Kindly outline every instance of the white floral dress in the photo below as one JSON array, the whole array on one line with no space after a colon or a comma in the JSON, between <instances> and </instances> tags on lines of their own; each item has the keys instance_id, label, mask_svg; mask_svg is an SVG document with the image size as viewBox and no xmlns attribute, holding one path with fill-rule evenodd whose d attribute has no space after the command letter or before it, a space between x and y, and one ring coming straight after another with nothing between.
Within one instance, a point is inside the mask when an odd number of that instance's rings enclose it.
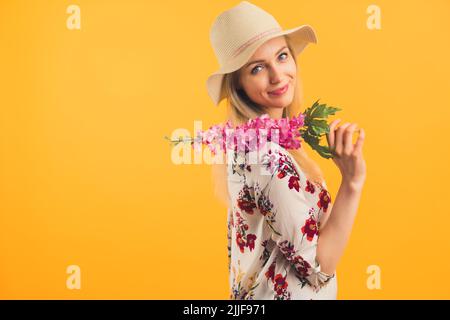
<instances>
[{"instance_id":1,"label":"white floral dress","mask_svg":"<svg viewBox=\"0 0 450 320\"><path fill-rule=\"evenodd\" d=\"M233 160L228 163L228 186L230 194L230 201L228 211L228 250L230 299L286 300L337 299L337 279L336 274L329 276L320 271L320 267L315 258L321 216L330 212L331 197L326 188L325 182L319 183L309 181L292 156L283 147L269 141L265 152L253 151L243 155L233 151Z\"/></svg>"}]
</instances>

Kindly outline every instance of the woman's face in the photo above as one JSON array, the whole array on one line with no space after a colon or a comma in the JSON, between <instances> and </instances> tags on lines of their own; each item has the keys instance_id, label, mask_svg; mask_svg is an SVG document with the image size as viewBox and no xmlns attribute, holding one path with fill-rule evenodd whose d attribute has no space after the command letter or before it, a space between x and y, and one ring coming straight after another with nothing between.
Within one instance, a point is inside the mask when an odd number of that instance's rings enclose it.
<instances>
[{"instance_id":1,"label":"woman's face","mask_svg":"<svg viewBox=\"0 0 450 320\"><path fill-rule=\"evenodd\" d=\"M246 64L239 70L239 85L246 93L252 101L264 107L269 114L273 114L281 116L284 108L288 106L293 100L297 71L296 64L287 45L284 35L267 41L260 46ZM275 92L281 88L285 88L285 90Z\"/></svg>"}]
</instances>

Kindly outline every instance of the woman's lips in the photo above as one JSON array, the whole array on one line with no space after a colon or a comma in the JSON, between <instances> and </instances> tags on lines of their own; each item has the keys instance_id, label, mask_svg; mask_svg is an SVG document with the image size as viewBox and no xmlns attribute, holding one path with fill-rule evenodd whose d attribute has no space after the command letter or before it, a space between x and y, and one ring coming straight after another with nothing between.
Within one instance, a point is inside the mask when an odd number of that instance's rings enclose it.
<instances>
[{"instance_id":1,"label":"woman's lips","mask_svg":"<svg viewBox=\"0 0 450 320\"><path fill-rule=\"evenodd\" d=\"M285 86L279 89L274 91L270 91L269 94L277 96L279 96L285 93L287 90L289 86L289 84L286 84Z\"/></svg>"}]
</instances>

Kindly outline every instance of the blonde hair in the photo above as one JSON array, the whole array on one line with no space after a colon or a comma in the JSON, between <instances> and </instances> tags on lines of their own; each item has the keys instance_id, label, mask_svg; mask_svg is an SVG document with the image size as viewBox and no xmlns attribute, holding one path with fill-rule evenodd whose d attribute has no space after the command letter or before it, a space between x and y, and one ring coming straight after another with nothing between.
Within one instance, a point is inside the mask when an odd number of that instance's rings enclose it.
<instances>
[{"instance_id":1,"label":"blonde hair","mask_svg":"<svg viewBox=\"0 0 450 320\"><path fill-rule=\"evenodd\" d=\"M225 74L222 84L222 89L227 100L227 115L233 126L236 126L245 123L250 119L256 118L264 113L261 107L253 102L238 85L240 69L231 73ZM212 182L214 186L214 193L217 198L227 206L230 200L227 181L227 163L222 164L212 164ZM319 182L324 180L320 169L306 154L303 148L306 143L302 142L302 147L298 149L289 149L288 151L293 157L309 179ZM302 108L303 102L303 87L301 82L301 78L297 76L297 82L294 88L294 95L292 103L283 110L282 118L297 116ZM297 65L297 61L295 52L287 36L284 36L292 57Z\"/></svg>"}]
</instances>

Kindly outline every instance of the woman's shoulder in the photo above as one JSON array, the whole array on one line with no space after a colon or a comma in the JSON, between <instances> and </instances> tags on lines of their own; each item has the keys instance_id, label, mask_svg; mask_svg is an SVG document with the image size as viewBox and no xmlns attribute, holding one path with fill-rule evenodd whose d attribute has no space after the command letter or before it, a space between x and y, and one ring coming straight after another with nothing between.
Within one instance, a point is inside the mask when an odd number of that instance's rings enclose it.
<instances>
[{"instance_id":1,"label":"woman's shoulder","mask_svg":"<svg viewBox=\"0 0 450 320\"><path fill-rule=\"evenodd\" d=\"M259 177L277 174L281 171L288 169L290 174L299 176L303 176L310 181L323 185L325 185L322 172L320 168L307 154L303 147L296 149L287 149L275 142L268 141L264 146L252 151L240 152L233 152L233 155L229 157L231 173L236 173L250 177Z\"/></svg>"},{"instance_id":2,"label":"woman's shoulder","mask_svg":"<svg viewBox=\"0 0 450 320\"><path fill-rule=\"evenodd\" d=\"M262 147L255 150L239 152L233 151L227 159L228 161L228 175L231 180L241 179L248 184L252 184L256 182L261 185L266 184L271 177L280 171L280 166L287 166L294 167L291 160L288 152L281 146L275 143L269 141Z\"/></svg>"},{"instance_id":3,"label":"woman's shoulder","mask_svg":"<svg viewBox=\"0 0 450 320\"><path fill-rule=\"evenodd\" d=\"M297 149L286 149L282 147L278 150L278 155L286 161L288 161L290 166L292 166L299 177L302 177L304 180L319 186L322 188L326 188L326 183L322 171L320 167L312 158L308 156L307 152L303 146Z\"/></svg>"},{"instance_id":4,"label":"woman's shoulder","mask_svg":"<svg viewBox=\"0 0 450 320\"><path fill-rule=\"evenodd\" d=\"M284 148L275 143L269 141L262 147L252 150L244 150L240 151L232 150L227 150L227 156L226 158L228 170L228 177L232 179L241 177L246 181L255 179L255 178L267 175L273 172L275 161L279 159L281 155L286 155ZM272 168L272 172L268 172L271 170Z\"/></svg>"},{"instance_id":5,"label":"woman's shoulder","mask_svg":"<svg viewBox=\"0 0 450 320\"><path fill-rule=\"evenodd\" d=\"M241 191L243 185L256 190L263 190L270 186L274 183L279 186L278 182L282 183L284 181L288 184L290 188L297 185L305 190L305 197L315 201L320 192L327 189L327 186L324 179L318 178L311 172L303 169L298 163L296 158L291 154L291 150L288 150L277 144L269 142L266 148L244 154L237 154L235 160L234 165L229 166L229 183ZM299 159L304 166L306 160Z\"/></svg>"}]
</instances>

